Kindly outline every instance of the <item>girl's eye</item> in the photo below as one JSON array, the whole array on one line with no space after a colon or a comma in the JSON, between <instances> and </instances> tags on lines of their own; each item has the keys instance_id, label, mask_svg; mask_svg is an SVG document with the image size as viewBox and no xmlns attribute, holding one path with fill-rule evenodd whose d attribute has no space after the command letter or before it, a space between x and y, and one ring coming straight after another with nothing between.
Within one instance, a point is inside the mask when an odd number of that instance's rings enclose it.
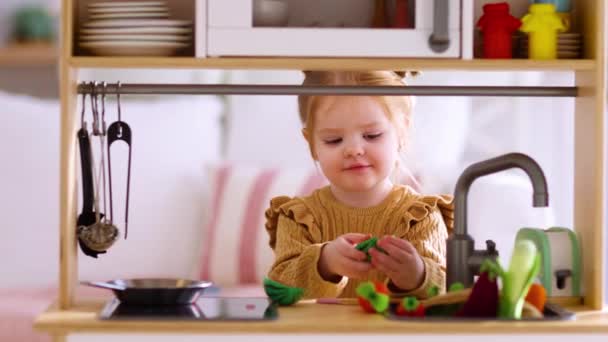
<instances>
[{"instance_id":1,"label":"girl's eye","mask_svg":"<svg viewBox=\"0 0 608 342\"><path fill-rule=\"evenodd\" d=\"M329 145L333 145L338 144L342 141L342 138L335 138L333 139L328 139L324 140L325 143Z\"/></svg>"},{"instance_id":2,"label":"girl's eye","mask_svg":"<svg viewBox=\"0 0 608 342\"><path fill-rule=\"evenodd\" d=\"M373 134L365 134L364 137L365 139L370 140L374 140L380 138L382 135L382 133L375 133Z\"/></svg>"}]
</instances>

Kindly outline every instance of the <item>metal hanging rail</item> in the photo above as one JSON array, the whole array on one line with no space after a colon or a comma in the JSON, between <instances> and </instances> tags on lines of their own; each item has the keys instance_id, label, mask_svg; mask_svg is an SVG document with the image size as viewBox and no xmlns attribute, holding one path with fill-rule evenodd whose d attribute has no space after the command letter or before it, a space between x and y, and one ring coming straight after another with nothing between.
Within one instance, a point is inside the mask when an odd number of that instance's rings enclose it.
<instances>
[{"instance_id":1,"label":"metal hanging rail","mask_svg":"<svg viewBox=\"0 0 608 342\"><path fill-rule=\"evenodd\" d=\"M89 94L94 93L105 94L157 95L161 94L182 95L326 95L362 95L367 96L380 95L393 96L404 95L427 96L497 96L520 97L576 97L578 93L578 87L546 87L482 86L406 86L402 87L396 86L312 86L290 85L265 85L197 84L133 84L109 83L104 86L99 83L94 84L85 82L78 85L77 93L82 94Z\"/></svg>"}]
</instances>

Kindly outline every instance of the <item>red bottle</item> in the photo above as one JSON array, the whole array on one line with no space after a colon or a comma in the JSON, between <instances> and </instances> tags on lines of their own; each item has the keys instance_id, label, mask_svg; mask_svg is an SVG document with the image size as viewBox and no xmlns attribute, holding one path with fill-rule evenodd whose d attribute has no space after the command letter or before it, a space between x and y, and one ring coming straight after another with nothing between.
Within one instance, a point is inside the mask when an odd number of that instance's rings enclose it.
<instances>
[{"instance_id":1,"label":"red bottle","mask_svg":"<svg viewBox=\"0 0 608 342\"><path fill-rule=\"evenodd\" d=\"M410 28L409 16L408 9L408 0L396 0L395 7L395 15L393 23L393 28Z\"/></svg>"},{"instance_id":2,"label":"red bottle","mask_svg":"<svg viewBox=\"0 0 608 342\"><path fill-rule=\"evenodd\" d=\"M488 4L483 6L483 14L477 23L477 27L483 32L483 58L512 58L512 35L521 25L521 21L509 14L509 4L505 2L500 3Z\"/></svg>"}]
</instances>

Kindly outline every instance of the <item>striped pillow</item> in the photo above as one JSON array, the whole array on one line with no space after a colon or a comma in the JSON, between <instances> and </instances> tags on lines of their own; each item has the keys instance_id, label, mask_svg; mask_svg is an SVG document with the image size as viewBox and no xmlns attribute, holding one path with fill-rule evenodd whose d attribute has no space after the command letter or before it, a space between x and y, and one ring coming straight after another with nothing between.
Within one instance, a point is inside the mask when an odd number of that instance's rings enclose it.
<instances>
[{"instance_id":1,"label":"striped pillow","mask_svg":"<svg viewBox=\"0 0 608 342\"><path fill-rule=\"evenodd\" d=\"M325 178L315 169L264 168L237 164L224 164L210 167L208 174L211 191L210 198L210 211L202 240L200 265L196 268L200 279L212 280L219 286L232 286L246 284L259 284L267 273L274 259L272 251L268 245L268 236L264 228L264 213L268 206L271 198L282 195L293 196L303 196L326 184Z\"/></svg>"}]
</instances>

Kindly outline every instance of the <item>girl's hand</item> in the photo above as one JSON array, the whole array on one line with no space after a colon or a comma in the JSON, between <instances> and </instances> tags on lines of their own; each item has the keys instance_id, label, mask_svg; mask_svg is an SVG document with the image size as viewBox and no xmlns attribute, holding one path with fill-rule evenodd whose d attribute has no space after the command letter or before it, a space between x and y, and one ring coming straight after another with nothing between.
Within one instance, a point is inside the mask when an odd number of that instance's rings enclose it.
<instances>
[{"instance_id":1,"label":"girl's hand","mask_svg":"<svg viewBox=\"0 0 608 342\"><path fill-rule=\"evenodd\" d=\"M410 242L393 236L386 236L378 241L377 246L385 251L386 254L375 248L370 249L371 261L372 265L390 278L393 285L404 291L404 292L413 290L419 287L424 280L425 272L424 262L418 252Z\"/></svg>"},{"instance_id":2,"label":"girl's hand","mask_svg":"<svg viewBox=\"0 0 608 342\"><path fill-rule=\"evenodd\" d=\"M368 273L372 268L371 264L366 261L367 255L363 252L355 249L355 245L369 238L371 235L355 233L349 233L340 236L334 240L328 243L323 247L318 264L318 269L321 276L328 281L339 282L342 276L344 276L355 279L365 279Z\"/></svg>"}]
</instances>

